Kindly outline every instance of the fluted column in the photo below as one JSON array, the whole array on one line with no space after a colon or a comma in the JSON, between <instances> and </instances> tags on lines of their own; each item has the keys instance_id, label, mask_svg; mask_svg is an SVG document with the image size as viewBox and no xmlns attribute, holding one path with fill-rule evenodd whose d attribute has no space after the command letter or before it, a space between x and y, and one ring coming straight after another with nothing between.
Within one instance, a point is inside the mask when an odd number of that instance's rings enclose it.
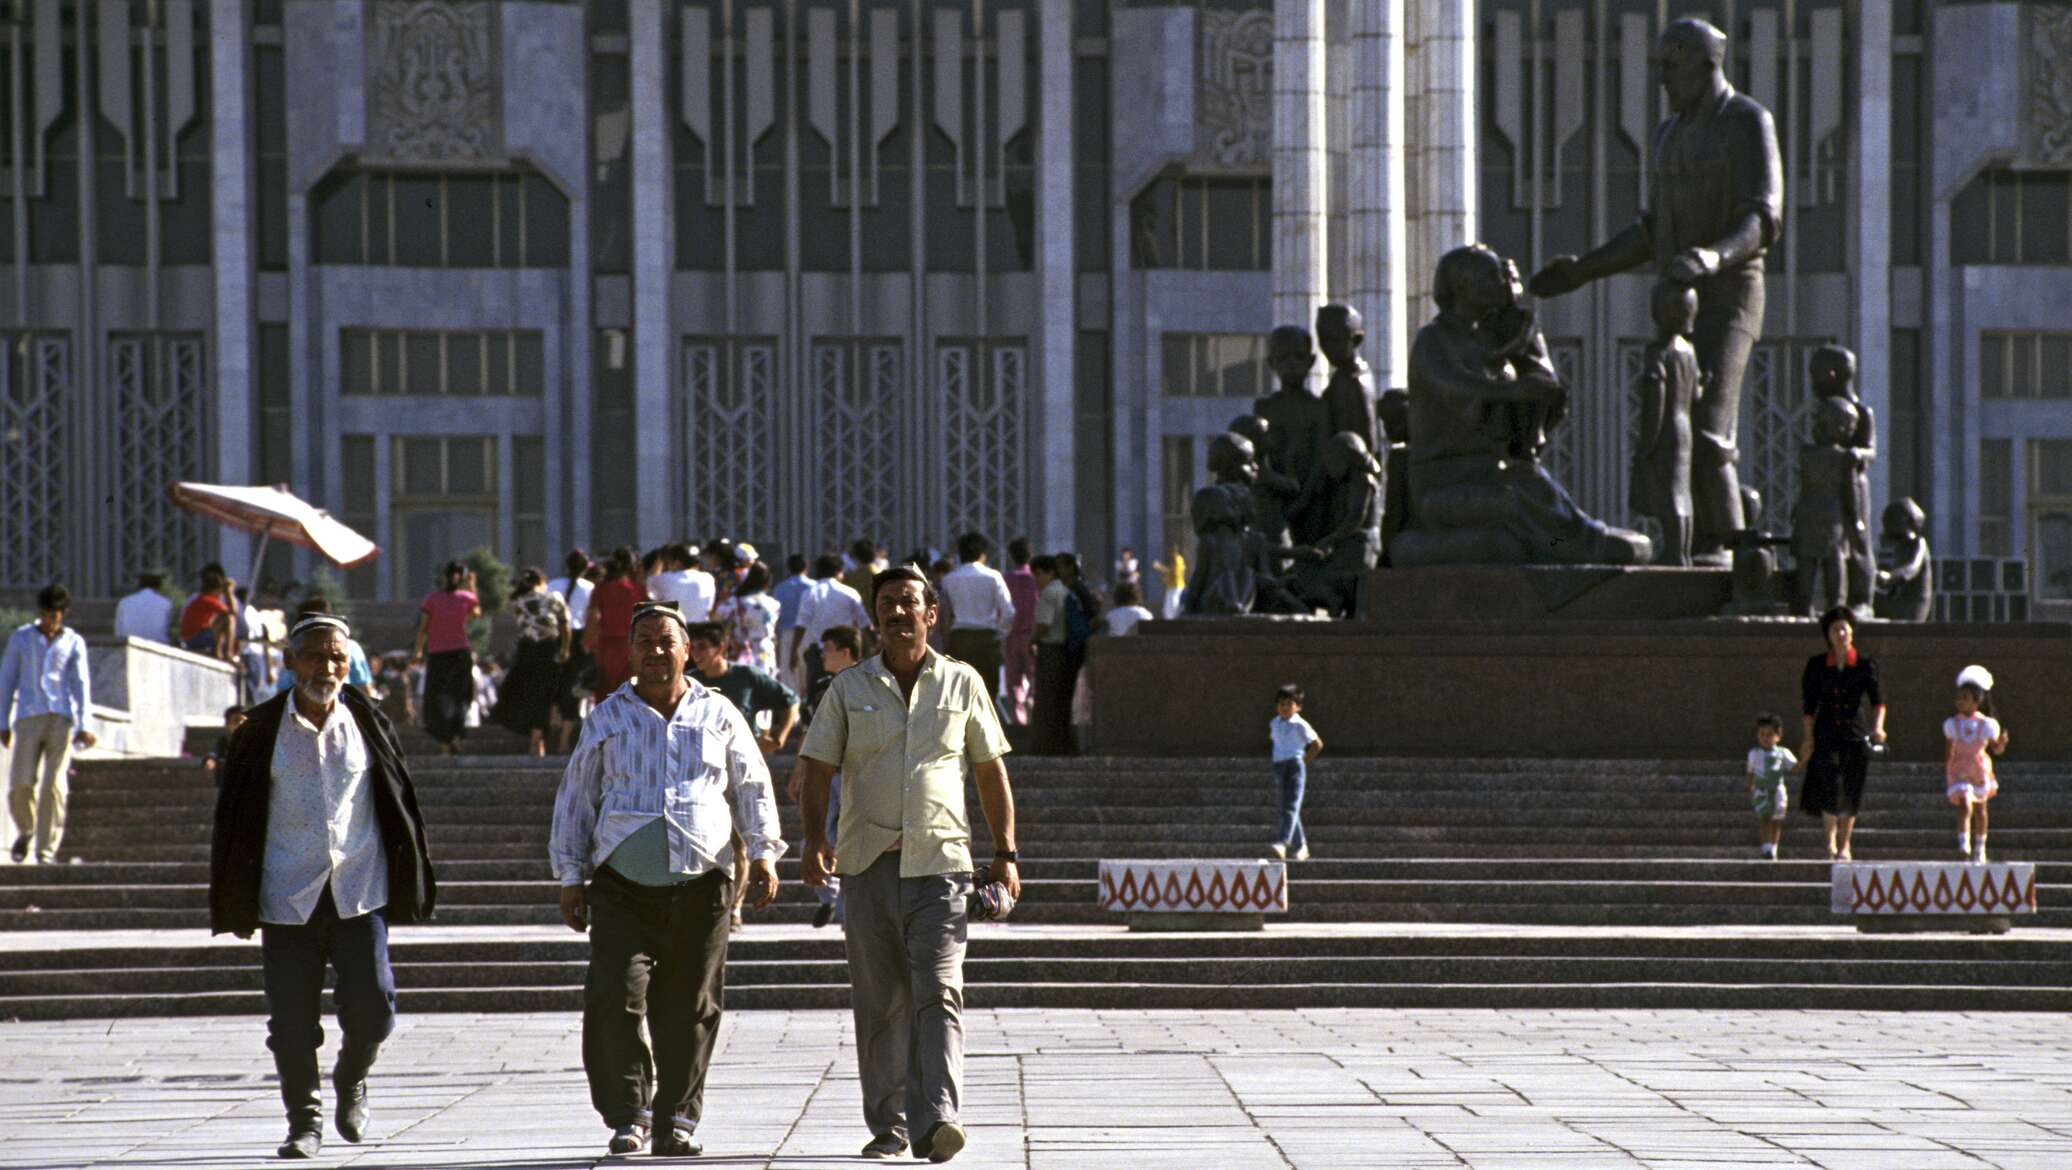
<instances>
[{"instance_id":1,"label":"fluted column","mask_svg":"<svg viewBox=\"0 0 2072 1170\"><path fill-rule=\"evenodd\" d=\"M673 203L670 198L669 112L673 107L666 98L668 67L663 0L632 0L629 10L633 240L633 374L636 428L631 438L640 473L637 478L636 527L643 548L658 545L678 531L675 494L671 491L672 431L670 424L671 347L670 280L673 268Z\"/></svg>"},{"instance_id":2,"label":"fluted column","mask_svg":"<svg viewBox=\"0 0 2072 1170\"><path fill-rule=\"evenodd\" d=\"M1309 328L1316 308L1328 299L1328 184L1326 106L1325 0L1274 0L1272 187L1273 266L1272 307L1274 325L1297 324Z\"/></svg>"},{"instance_id":3,"label":"fluted column","mask_svg":"<svg viewBox=\"0 0 2072 1170\"><path fill-rule=\"evenodd\" d=\"M1350 0L1352 79L1347 223L1350 236L1349 303L1363 314L1366 326L1365 353L1378 391L1404 386L1407 378L1408 314L1407 208L1405 158L1404 0Z\"/></svg>"},{"instance_id":4,"label":"fluted column","mask_svg":"<svg viewBox=\"0 0 2072 1170\"><path fill-rule=\"evenodd\" d=\"M1421 53L1424 66L1424 180L1422 184L1425 255L1433 265L1446 251L1477 239L1474 0L1412 0L1423 8Z\"/></svg>"}]
</instances>

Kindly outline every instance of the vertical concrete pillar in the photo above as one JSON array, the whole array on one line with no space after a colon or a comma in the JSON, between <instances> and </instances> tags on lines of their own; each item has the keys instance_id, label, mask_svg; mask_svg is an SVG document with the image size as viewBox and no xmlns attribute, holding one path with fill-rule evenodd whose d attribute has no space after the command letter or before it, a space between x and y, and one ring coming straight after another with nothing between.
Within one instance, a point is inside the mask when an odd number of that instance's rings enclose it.
<instances>
[{"instance_id":1,"label":"vertical concrete pillar","mask_svg":"<svg viewBox=\"0 0 2072 1170\"><path fill-rule=\"evenodd\" d=\"M1037 414L1041 419L1041 453L1033 486L1040 504L1039 530L1045 547L1062 548L1076 546L1075 484L1076 292L1073 109L1072 3L1068 0L1040 0L1039 23L1037 208L1040 347Z\"/></svg>"},{"instance_id":2,"label":"vertical concrete pillar","mask_svg":"<svg viewBox=\"0 0 2072 1170\"><path fill-rule=\"evenodd\" d=\"M676 529L670 409L671 359L670 281L673 269L674 226L670 194L669 113L673 106L667 96L667 49L664 39L663 0L631 0L629 15L633 248L633 384L636 426L632 440L640 471L636 478L636 527L642 547L653 547L670 538Z\"/></svg>"},{"instance_id":3,"label":"vertical concrete pillar","mask_svg":"<svg viewBox=\"0 0 2072 1170\"><path fill-rule=\"evenodd\" d=\"M1351 0L1350 16L1352 79L1349 117L1350 147L1347 222L1350 238L1348 300L1364 316L1367 336L1365 351L1378 391L1403 386L1407 377L1408 323L1407 218L1405 159L1404 0Z\"/></svg>"},{"instance_id":4,"label":"vertical concrete pillar","mask_svg":"<svg viewBox=\"0 0 2072 1170\"><path fill-rule=\"evenodd\" d=\"M1328 186L1326 106L1325 0L1275 0L1273 46L1272 224L1273 228L1272 324L1311 325L1316 308L1328 300Z\"/></svg>"},{"instance_id":5,"label":"vertical concrete pillar","mask_svg":"<svg viewBox=\"0 0 2072 1170\"><path fill-rule=\"evenodd\" d=\"M1474 0L1414 0L1423 10L1421 54L1424 85L1422 210L1425 260L1431 268L1446 251L1477 239Z\"/></svg>"},{"instance_id":6,"label":"vertical concrete pillar","mask_svg":"<svg viewBox=\"0 0 2072 1170\"><path fill-rule=\"evenodd\" d=\"M1884 432L1878 437L1883 463L1871 475L1873 524L1887 502L1891 476L1890 441L1892 418L1890 387L1891 129L1892 77L1892 0L1857 0L1853 54L1857 68L1858 91L1849 187L1855 197L1848 262L1853 313L1851 346L1857 355L1860 393Z\"/></svg>"},{"instance_id":7,"label":"vertical concrete pillar","mask_svg":"<svg viewBox=\"0 0 2072 1170\"><path fill-rule=\"evenodd\" d=\"M211 477L226 484L248 484L254 476L253 441L255 433L253 279L252 152L255 147L249 118L248 69L250 39L243 0L210 0L207 19L210 39L211 217L215 391ZM241 576L249 562L250 547L247 535L223 528L216 557Z\"/></svg>"}]
</instances>

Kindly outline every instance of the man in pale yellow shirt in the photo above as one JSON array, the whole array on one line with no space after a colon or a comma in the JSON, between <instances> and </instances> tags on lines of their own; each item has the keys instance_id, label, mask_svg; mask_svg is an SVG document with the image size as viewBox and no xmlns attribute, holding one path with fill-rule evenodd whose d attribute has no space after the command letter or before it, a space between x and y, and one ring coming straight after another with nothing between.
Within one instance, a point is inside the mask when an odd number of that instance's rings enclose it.
<instances>
[{"instance_id":1,"label":"man in pale yellow shirt","mask_svg":"<svg viewBox=\"0 0 2072 1170\"><path fill-rule=\"evenodd\" d=\"M966 902L973 889L970 827L964 796L964 768L970 764L996 850L989 875L1020 897L1013 803L1003 756L1009 750L987 686L975 669L930 650L927 635L938 619L937 596L921 571L903 565L876 575L871 600L884 651L836 677L817 709L800 754L801 806L806 838L802 867L808 885L822 886L832 871L843 878L847 950L864 1112L872 1137L862 1156L893 1159L907 1150L935 1162L949 1161L967 1141L959 1116ZM829 849L824 828L830 780L838 769L844 779L836 849Z\"/></svg>"}]
</instances>

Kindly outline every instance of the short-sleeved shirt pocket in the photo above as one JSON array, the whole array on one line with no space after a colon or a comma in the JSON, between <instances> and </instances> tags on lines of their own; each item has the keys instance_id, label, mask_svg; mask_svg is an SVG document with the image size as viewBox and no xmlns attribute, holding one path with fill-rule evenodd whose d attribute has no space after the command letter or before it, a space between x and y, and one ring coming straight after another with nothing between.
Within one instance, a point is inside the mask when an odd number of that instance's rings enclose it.
<instances>
[{"instance_id":1,"label":"short-sleeved shirt pocket","mask_svg":"<svg viewBox=\"0 0 2072 1170\"><path fill-rule=\"evenodd\" d=\"M945 757L960 758L965 750L971 714L970 702L961 696L944 695L938 704L928 711L925 741L939 748Z\"/></svg>"},{"instance_id":2,"label":"short-sleeved shirt pocket","mask_svg":"<svg viewBox=\"0 0 2072 1170\"><path fill-rule=\"evenodd\" d=\"M862 755L875 755L887 749L901 733L903 723L889 696L867 693L861 696L843 696L844 718L847 729L847 752Z\"/></svg>"}]
</instances>

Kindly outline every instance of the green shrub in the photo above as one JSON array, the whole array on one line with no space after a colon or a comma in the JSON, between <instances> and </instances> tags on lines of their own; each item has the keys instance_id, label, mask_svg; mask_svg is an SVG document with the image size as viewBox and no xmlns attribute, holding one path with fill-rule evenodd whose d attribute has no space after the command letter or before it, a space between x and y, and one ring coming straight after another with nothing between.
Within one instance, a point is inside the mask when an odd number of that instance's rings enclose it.
<instances>
[{"instance_id":1,"label":"green shrub","mask_svg":"<svg viewBox=\"0 0 2072 1170\"><path fill-rule=\"evenodd\" d=\"M478 656L489 654L493 617L505 607L511 596L512 573L510 567L500 560L492 550L485 546L477 546L462 555L461 559L475 574L475 590L483 615L470 623L468 632L471 645Z\"/></svg>"},{"instance_id":2,"label":"green shrub","mask_svg":"<svg viewBox=\"0 0 2072 1170\"><path fill-rule=\"evenodd\" d=\"M344 582L330 567L318 567L302 590L297 605L314 597L323 597L329 604L331 612L351 623L353 616L353 602Z\"/></svg>"}]
</instances>

